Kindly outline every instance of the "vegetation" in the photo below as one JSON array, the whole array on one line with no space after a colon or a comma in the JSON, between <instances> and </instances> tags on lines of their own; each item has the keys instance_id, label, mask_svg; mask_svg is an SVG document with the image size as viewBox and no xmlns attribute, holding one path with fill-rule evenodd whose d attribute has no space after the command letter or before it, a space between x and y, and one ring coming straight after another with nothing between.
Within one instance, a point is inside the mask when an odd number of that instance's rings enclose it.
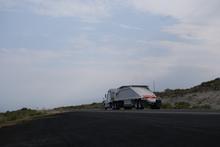
<instances>
[{"instance_id":1,"label":"vegetation","mask_svg":"<svg viewBox=\"0 0 220 147\"><path fill-rule=\"evenodd\" d=\"M162 103L161 108L164 109L173 109L174 108L172 104L170 103Z\"/></svg>"},{"instance_id":2,"label":"vegetation","mask_svg":"<svg viewBox=\"0 0 220 147\"><path fill-rule=\"evenodd\" d=\"M214 91L220 90L220 78L217 78L217 79L210 81L201 83L200 85L187 89L177 89L173 90L171 89L166 89L165 91L161 92L156 92L156 95L163 98L167 98L178 97L191 93L201 92Z\"/></svg>"},{"instance_id":3,"label":"vegetation","mask_svg":"<svg viewBox=\"0 0 220 147\"><path fill-rule=\"evenodd\" d=\"M5 124L12 122L16 122L16 121L28 119L32 118L36 116L40 116L44 114L45 114L45 112L34 110L26 108L22 108L22 109L14 111L8 111L4 113L0 113L0 125Z\"/></svg>"},{"instance_id":4,"label":"vegetation","mask_svg":"<svg viewBox=\"0 0 220 147\"><path fill-rule=\"evenodd\" d=\"M184 102L177 102L173 104L169 103L162 103L161 108L164 109L190 109L191 107L190 103Z\"/></svg>"},{"instance_id":5,"label":"vegetation","mask_svg":"<svg viewBox=\"0 0 220 147\"><path fill-rule=\"evenodd\" d=\"M205 105L194 105L193 104L192 109L211 109L211 106L207 104L203 104Z\"/></svg>"},{"instance_id":6,"label":"vegetation","mask_svg":"<svg viewBox=\"0 0 220 147\"><path fill-rule=\"evenodd\" d=\"M103 109L103 104L101 103L94 103L90 104L86 104L74 106L69 106L56 108L53 110L60 111L68 111L82 109Z\"/></svg>"},{"instance_id":7,"label":"vegetation","mask_svg":"<svg viewBox=\"0 0 220 147\"><path fill-rule=\"evenodd\" d=\"M174 108L177 109L187 109L191 108L191 107L190 103L184 102L177 102L174 104Z\"/></svg>"},{"instance_id":8,"label":"vegetation","mask_svg":"<svg viewBox=\"0 0 220 147\"><path fill-rule=\"evenodd\" d=\"M169 103L162 103L161 108L164 109L201 109L199 110L206 109L211 109L211 106L207 104L201 105L191 105L190 103L186 102L177 102L173 104Z\"/></svg>"}]
</instances>

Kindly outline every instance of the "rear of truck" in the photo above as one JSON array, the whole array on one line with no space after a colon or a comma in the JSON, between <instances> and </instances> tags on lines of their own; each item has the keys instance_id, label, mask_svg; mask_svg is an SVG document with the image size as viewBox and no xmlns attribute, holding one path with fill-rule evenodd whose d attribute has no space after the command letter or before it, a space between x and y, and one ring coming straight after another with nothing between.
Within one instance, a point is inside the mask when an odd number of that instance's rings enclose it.
<instances>
[{"instance_id":1,"label":"rear of truck","mask_svg":"<svg viewBox=\"0 0 220 147\"><path fill-rule=\"evenodd\" d=\"M157 97L147 86L135 86L131 87L132 90L139 95L139 100L141 105L148 105L153 109L160 109L161 104L161 100L158 98Z\"/></svg>"}]
</instances>

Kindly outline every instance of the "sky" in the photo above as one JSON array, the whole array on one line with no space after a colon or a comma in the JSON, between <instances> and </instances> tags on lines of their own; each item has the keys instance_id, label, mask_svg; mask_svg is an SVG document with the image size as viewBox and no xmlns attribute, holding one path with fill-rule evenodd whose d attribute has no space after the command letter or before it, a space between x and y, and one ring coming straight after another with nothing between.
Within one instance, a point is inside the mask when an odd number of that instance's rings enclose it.
<instances>
[{"instance_id":1,"label":"sky","mask_svg":"<svg viewBox=\"0 0 220 147\"><path fill-rule=\"evenodd\" d=\"M149 85L152 88L153 81L155 81L157 91L161 91L167 88L188 88L198 84L204 81L211 80L219 77L220 73L219 62L220 64L220 26L220 0L170 0L168 1L160 0L45 0L0 0L0 111L13 110L25 107L37 109L44 109L62 106L83 104L102 101L104 95L109 88L116 88L122 85L139 84Z\"/></svg>"}]
</instances>

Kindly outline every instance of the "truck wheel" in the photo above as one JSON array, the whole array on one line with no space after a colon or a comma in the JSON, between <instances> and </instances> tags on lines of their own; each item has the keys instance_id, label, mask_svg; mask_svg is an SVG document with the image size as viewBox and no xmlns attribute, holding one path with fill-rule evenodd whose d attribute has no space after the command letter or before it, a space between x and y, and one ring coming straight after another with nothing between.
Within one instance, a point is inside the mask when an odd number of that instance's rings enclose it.
<instances>
[{"instance_id":1,"label":"truck wheel","mask_svg":"<svg viewBox=\"0 0 220 147\"><path fill-rule=\"evenodd\" d=\"M135 107L137 110L138 108L138 102L135 102L134 108Z\"/></svg>"},{"instance_id":2,"label":"truck wheel","mask_svg":"<svg viewBox=\"0 0 220 147\"><path fill-rule=\"evenodd\" d=\"M120 104L118 103L116 103L116 110L119 110L120 108Z\"/></svg>"},{"instance_id":3,"label":"truck wheel","mask_svg":"<svg viewBox=\"0 0 220 147\"><path fill-rule=\"evenodd\" d=\"M143 101L140 101L140 109L144 109L144 105Z\"/></svg>"},{"instance_id":4,"label":"truck wheel","mask_svg":"<svg viewBox=\"0 0 220 147\"><path fill-rule=\"evenodd\" d=\"M140 100L137 100L135 103L135 108L137 109L141 109L141 104Z\"/></svg>"},{"instance_id":5,"label":"truck wheel","mask_svg":"<svg viewBox=\"0 0 220 147\"><path fill-rule=\"evenodd\" d=\"M117 103L113 103L113 105L112 109L114 110L118 110L119 108Z\"/></svg>"},{"instance_id":6,"label":"truck wheel","mask_svg":"<svg viewBox=\"0 0 220 147\"><path fill-rule=\"evenodd\" d=\"M113 110L117 109L116 108L116 104L114 102L112 106Z\"/></svg>"}]
</instances>

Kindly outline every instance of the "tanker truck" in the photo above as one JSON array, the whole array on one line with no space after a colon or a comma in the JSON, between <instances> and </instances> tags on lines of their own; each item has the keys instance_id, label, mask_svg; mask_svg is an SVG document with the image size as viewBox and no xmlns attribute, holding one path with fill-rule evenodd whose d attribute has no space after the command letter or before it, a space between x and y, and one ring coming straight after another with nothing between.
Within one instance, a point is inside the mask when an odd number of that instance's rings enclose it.
<instances>
[{"instance_id":1,"label":"tanker truck","mask_svg":"<svg viewBox=\"0 0 220 147\"><path fill-rule=\"evenodd\" d=\"M128 109L136 108L137 109L144 109L145 106L150 106L150 108L155 109L160 109L161 104L161 100L158 98L156 96L149 88L148 86L144 85L130 85L126 86L122 86L116 89L109 89L107 93L106 95L105 93L105 98L103 102L105 110L110 109L116 110L121 108Z\"/></svg>"}]
</instances>

